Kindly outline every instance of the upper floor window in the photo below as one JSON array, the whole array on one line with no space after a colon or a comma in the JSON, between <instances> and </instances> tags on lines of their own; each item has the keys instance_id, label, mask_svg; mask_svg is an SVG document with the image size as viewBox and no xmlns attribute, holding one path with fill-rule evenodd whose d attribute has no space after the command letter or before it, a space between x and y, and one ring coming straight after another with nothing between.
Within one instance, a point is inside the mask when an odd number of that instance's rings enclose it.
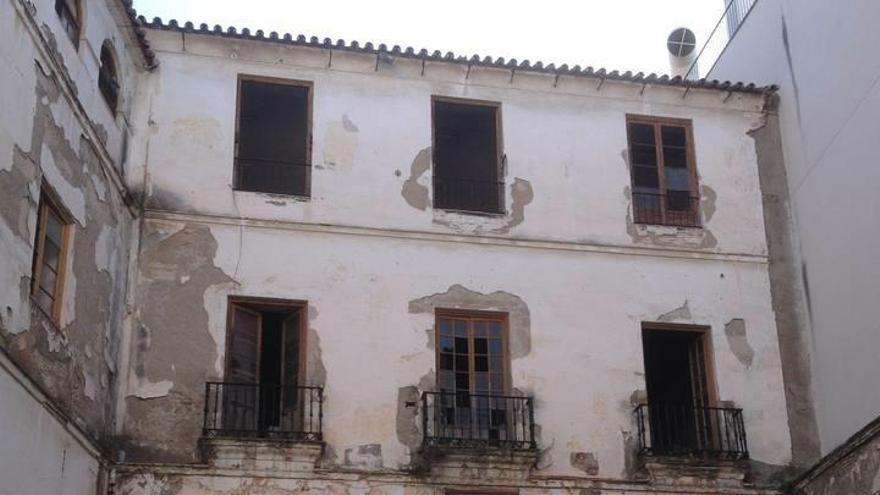
<instances>
[{"instance_id":1,"label":"upper floor window","mask_svg":"<svg viewBox=\"0 0 880 495\"><path fill-rule=\"evenodd\" d=\"M235 189L241 190L302 196L310 196L311 148L311 85L303 82L252 79L243 77L239 82L234 174Z\"/></svg>"},{"instance_id":2,"label":"upper floor window","mask_svg":"<svg viewBox=\"0 0 880 495\"><path fill-rule=\"evenodd\" d=\"M627 116L634 222L639 223L691 227L696 227L700 224L699 201L693 149L692 127L689 121L637 116Z\"/></svg>"},{"instance_id":3,"label":"upper floor window","mask_svg":"<svg viewBox=\"0 0 880 495\"><path fill-rule=\"evenodd\" d=\"M81 11L80 0L55 0L55 10L65 31L73 43L76 45L78 41L81 24Z\"/></svg>"},{"instance_id":4,"label":"upper floor window","mask_svg":"<svg viewBox=\"0 0 880 495\"><path fill-rule=\"evenodd\" d=\"M435 208L490 213L503 213L503 193L500 112L500 105L496 103L470 101L435 97L432 102L433 134L433 188Z\"/></svg>"},{"instance_id":5,"label":"upper floor window","mask_svg":"<svg viewBox=\"0 0 880 495\"><path fill-rule=\"evenodd\" d=\"M120 88L117 65L114 52L108 39L102 46L100 57L101 66L100 67L98 83L99 89L104 99L110 108L112 112L116 112L119 98Z\"/></svg>"},{"instance_id":6,"label":"upper floor window","mask_svg":"<svg viewBox=\"0 0 880 495\"><path fill-rule=\"evenodd\" d=\"M43 188L39 205L38 218L32 269L32 280L31 293L39 307L49 315L57 324L60 320L61 306L65 275L66 262L71 224L68 217L51 197L51 193L47 189Z\"/></svg>"}]
</instances>

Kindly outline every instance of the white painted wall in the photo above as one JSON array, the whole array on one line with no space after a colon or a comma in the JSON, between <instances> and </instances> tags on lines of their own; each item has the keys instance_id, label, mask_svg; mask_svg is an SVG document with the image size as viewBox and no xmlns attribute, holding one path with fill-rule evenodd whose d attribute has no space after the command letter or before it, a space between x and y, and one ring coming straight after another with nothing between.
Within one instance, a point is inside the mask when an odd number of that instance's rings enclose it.
<instances>
[{"instance_id":1,"label":"white painted wall","mask_svg":"<svg viewBox=\"0 0 880 495\"><path fill-rule=\"evenodd\" d=\"M0 456L0 495L90 495L97 494L101 467L99 454L76 432L75 428L60 421L44 404L47 399L9 362L5 355L0 355L0 428L3 440Z\"/></svg>"},{"instance_id":2,"label":"white painted wall","mask_svg":"<svg viewBox=\"0 0 880 495\"><path fill-rule=\"evenodd\" d=\"M875 258L880 246L880 203L875 192L880 182L880 169L876 165L876 142L880 126L880 59L875 52L880 40L876 22L880 15L880 4L871 0L840 2L789 0L759 0L709 76L714 78L745 80L780 86L780 115L789 184L808 287L812 331L813 375L815 399L823 454L830 451L880 414L880 392L875 379L880 375L878 310L880 267ZM788 49L783 39L783 25L788 39Z\"/></svg>"},{"instance_id":3,"label":"white painted wall","mask_svg":"<svg viewBox=\"0 0 880 495\"><path fill-rule=\"evenodd\" d=\"M325 438L340 458L347 447L380 443L386 469L404 466L410 458L394 432L398 387L416 385L436 364L425 333L434 324L432 315L408 313L408 302L460 285L482 293L505 291L521 297L531 309L532 352L513 361L513 386L534 394L542 446L553 461L543 469L552 476L577 474L568 461L571 451L596 452L602 477L621 477L624 469L623 433L633 433L631 393L645 388L639 330L641 321L652 321L687 302L691 315L677 322L711 326L720 397L744 408L753 459L783 465L791 458L775 324L771 310L761 203L754 146L746 131L760 124L761 96L692 90L684 99L681 90L636 85L607 82L598 93L595 81L562 77L554 89L552 76L517 74L511 83L509 70L473 69L430 63L421 77L419 62L376 63L375 57L335 52L330 70L326 51L150 30L149 36L161 59L161 67L142 82L149 95L149 140L138 160L146 167L130 175L136 189L142 176L149 196L144 251L162 252L162 264L140 266L140 284L149 285L145 272L186 285L190 275L161 244L188 223L208 225L218 248L212 262L235 282L216 284L186 307L205 308L218 358L206 364L206 377L222 376L228 295L242 295L307 300L314 309L309 326L318 333L326 372ZM506 232L491 232L505 221L419 210L406 204L400 193L417 153L430 145L430 97L435 94L501 101L508 187L516 177L530 181L535 194L522 223ZM231 190L236 80L238 73L314 81L314 168L311 200L303 201ZM655 241L627 233L629 174L625 158L627 112L693 119L699 175L718 198L703 233L651 228L674 237ZM204 385L175 377L176 359L199 362L203 355L158 359L171 386L165 393L137 403L141 416L126 418L140 427L156 412L169 407L169 393L181 404L198 404ZM731 352L723 325L734 318L744 318L755 360L748 368ZM149 359L150 346L163 347L162 339L185 339L185 329L152 328L144 345L131 347L136 359ZM162 448L171 432L155 431L156 437L138 440ZM343 119L355 124L357 132L344 131ZM430 170L418 181L430 187ZM144 306L140 314L168 309ZM184 419L197 428L198 413ZM709 231L718 245L705 241Z\"/></svg>"}]
</instances>

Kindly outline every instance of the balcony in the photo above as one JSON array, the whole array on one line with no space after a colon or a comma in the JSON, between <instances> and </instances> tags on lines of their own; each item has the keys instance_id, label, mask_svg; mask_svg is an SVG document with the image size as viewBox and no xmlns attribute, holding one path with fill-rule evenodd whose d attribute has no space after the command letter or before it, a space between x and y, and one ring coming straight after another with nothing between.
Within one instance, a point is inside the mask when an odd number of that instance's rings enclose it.
<instances>
[{"instance_id":1,"label":"balcony","mask_svg":"<svg viewBox=\"0 0 880 495\"><path fill-rule=\"evenodd\" d=\"M689 405L644 404L637 407L634 412L637 427L639 451L642 456L679 457L693 457L707 459L740 460L749 458L742 409L721 407L709 407Z\"/></svg>"},{"instance_id":2,"label":"balcony","mask_svg":"<svg viewBox=\"0 0 880 495\"><path fill-rule=\"evenodd\" d=\"M680 227L700 227L699 202L699 197L691 196L689 192L683 191L670 191L666 194L632 192L634 223Z\"/></svg>"},{"instance_id":3,"label":"balcony","mask_svg":"<svg viewBox=\"0 0 880 495\"><path fill-rule=\"evenodd\" d=\"M207 382L205 389L203 436L207 439L217 438L283 440L301 442L322 442L323 391L321 387L292 386L269 384L254 384Z\"/></svg>"},{"instance_id":4,"label":"balcony","mask_svg":"<svg viewBox=\"0 0 880 495\"><path fill-rule=\"evenodd\" d=\"M423 442L426 447L433 447L471 449L497 449L530 450L536 449L534 430L533 398L522 397L454 392L424 392L422 396L422 416L424 436Z\"/></svg>"}]
</instances>

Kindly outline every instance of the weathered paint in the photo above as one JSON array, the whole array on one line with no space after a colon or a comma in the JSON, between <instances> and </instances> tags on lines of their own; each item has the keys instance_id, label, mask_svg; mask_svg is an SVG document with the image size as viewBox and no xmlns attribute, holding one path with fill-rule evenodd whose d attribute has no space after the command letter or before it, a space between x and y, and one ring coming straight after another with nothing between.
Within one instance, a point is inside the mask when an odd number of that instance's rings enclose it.
<instances>
[{"instance_id":1,"label":"weathered paint","mask_svg":"<svg viewBox=\"0 0 880 495\"><path fill-rule=\"evenodd\" d=\"M0 353L3 361L0 435L5 439L0 448L0 478L9 493L103 493L108 464L100 450L114 434L116 392L131 240L137 233L122 175L124 146L129 130L125 122L139 69L125 49L121 20L106 4L90 1L77 49L64 32L51 0L24 2L17 0L0 3L0 98L3 110L0 119ZM55 323L30 298L32 261L41 184L51 188L72 221L60 320ZM111 113L97 90L98 57L96 53L106 38L116 44L120 63L121 99L117 115Z\"/></svg>"}]
</instances>

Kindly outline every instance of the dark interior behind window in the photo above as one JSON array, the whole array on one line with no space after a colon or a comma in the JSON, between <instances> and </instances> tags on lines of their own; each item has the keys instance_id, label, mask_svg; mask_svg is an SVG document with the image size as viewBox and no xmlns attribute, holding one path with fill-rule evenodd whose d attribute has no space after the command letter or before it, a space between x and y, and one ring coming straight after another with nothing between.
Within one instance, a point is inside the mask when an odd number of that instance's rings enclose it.
<instances>
[{"instance_id":1,"label":"dark interior behind window","mask_svg":"<svg viewBox=\"0 0 880 495\"><path fill-rule=\"evenodd\" d=\"M236 188L241 190L304 196L309 196L310 165L309 146L310 134L309 111L309 86L242 80L240 88L236 156Z\"/></svg>"},{"instance_id":2,"label":"dark interior behind window","mask_svg":"<svg viewBox=\"0 0 880 495\"><path fill-rule=\"evenodd\" d=\"M500 178L498 116L498 106L486 104L472 104L439 100L435 100L433 104L434 146L434 208L495 213L503 212L503 182Z\"/></svg>"}]
</instances>

